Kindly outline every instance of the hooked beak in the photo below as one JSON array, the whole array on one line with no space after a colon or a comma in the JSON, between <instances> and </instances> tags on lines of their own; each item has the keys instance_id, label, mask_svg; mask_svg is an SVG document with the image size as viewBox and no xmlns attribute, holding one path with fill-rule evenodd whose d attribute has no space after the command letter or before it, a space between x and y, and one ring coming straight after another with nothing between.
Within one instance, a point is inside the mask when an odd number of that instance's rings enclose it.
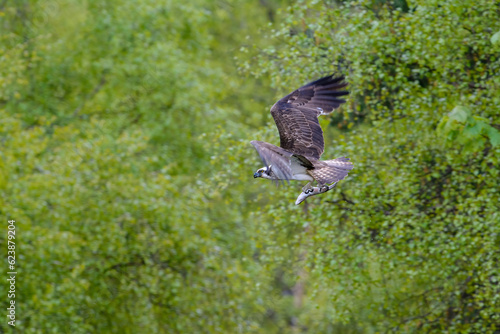
<instances>
[{"instance_id":1,"label":"hooked beak","mask_svg":"<svg viewBox=\"0 0 500 334\"><path fill-rule=\"evenodd\" d=\"M254 178L256 178L261 177L261 173L257 172L255 173L254 174Z\"/></svg>"}]
</instances>

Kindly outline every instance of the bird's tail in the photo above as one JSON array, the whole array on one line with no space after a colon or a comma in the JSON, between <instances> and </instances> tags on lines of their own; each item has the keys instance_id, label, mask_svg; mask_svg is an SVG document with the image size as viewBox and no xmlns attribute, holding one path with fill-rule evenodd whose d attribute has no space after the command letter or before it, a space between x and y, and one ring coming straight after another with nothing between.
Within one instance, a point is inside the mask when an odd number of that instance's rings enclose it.
<instances>
[{"instance_id":1,"label":"bird's tail","mask_svg":"<svg viewBox=\"0 0 500 334\"><path fill-rule=\"evenodd\" d=\"M335 159L331 160L321 161L316 164L314 169L308 171L318 183L319 186L339 181L343 179L347 176L349 171L353 169L353 164L349 158L342 157Z\"/></svg>"}]
</instances>

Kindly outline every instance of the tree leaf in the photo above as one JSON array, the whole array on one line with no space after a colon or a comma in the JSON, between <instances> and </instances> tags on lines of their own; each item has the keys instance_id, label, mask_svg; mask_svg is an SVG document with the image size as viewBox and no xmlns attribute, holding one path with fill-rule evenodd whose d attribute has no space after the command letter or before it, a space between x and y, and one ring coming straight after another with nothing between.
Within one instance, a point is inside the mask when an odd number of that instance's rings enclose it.
<instances>
[{"instance_id":1,"label":"tree leaf","mask_svg":"<svg viewBox=\"0 0 500 334\"><path fill-rule=\"evenodd\" d=\"M490 40L492 44L497 46L500 45L500 31L499 31L494 34L493 35Z\"/></svg>"},{"instance_id":2,"label":"tree leaf","mask_svg":"<svg viewBox=\"0 0 500 334\"><path fill-rule=\"evenodd\" d=\"M500 145L500 131L499 131L494 128L490 126L489 126L487 130L487 134L489 138L491 145L495 147L496 146Z\"/></svg>"},{"instance_id":3,"label":"tree leaf","mask_svg":"<svg viewBox=\"0 0 500 334\"><path fill-rule=\"evenodd\" d=\"M448 115L450 119L452 119L462 123L465 123L470 116L471 112L469 108L462 106L456 106Z\"/></svg>"}]
</instances>

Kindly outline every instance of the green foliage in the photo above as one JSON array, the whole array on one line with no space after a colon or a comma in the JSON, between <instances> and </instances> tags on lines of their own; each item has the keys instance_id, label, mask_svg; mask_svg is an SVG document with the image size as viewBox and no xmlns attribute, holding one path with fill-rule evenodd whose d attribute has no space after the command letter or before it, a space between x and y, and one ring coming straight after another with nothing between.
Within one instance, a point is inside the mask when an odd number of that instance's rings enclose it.
<instances>
[{"instance_id":1,"label":"green foliage","mask_svg":"<svg viewBox=\"0 0 500 334\"><path fill-rule=\"evenodd\" d=\"M254 233L243 229L243 215L238 206L228 206L230 198L218 188L213 188L210 157L215 154L207 142L214 143L216 125L241 135L253 124L260 124L261 116L254 118L255 109L265 112L261 102L251 102L253 94L273 99L256 80L245 80L236 75L236 68L227 55L237 49L252 25L266 25L268 8L247 1L183 2L171 1L65 1L9 1L1 6L3 35L0 44L0 120L0 185L2 218L16 220L18 228L17 330L26 333L191 333L232 331L249 332L259 330L260 300L270 285L253 260L253 244L246 239ZM0 233L2 250L6 233ZM10 327L2 320L1 331ZM7 299L3 298L1 304L5 310Z\"/></svg>"},{"instance_id":2,"label":"green foliage","mask_svg":"<svg viewBox=\"0 0 500 334\"><path fill-rule=\"evenodd\" d=\"M457 106L446 116L444 116L437 128L448 141L455 141L473 150L477 150L483 148L486 142L487 138L493 147L500 144L500 132L488 124L488 119L482 118L483 117L472 116L471 109L461 106Z\"/></svg>"},{"instance_id":3,"label":"green foliage","mask_svg":"<svg viewBox=\"0 0 500 334\"><path fill-rule=\"evenodd\" d=\"M280 2L235 0L219 1L92 1L25 0L4 2L0 7L0 87L0 213L17 222L18 267L17 332L36 333L494 333L500 329L499 265L500 261L499 168L500 59L498 55L499 6L489 0L395 0L297 1L277 12ZM339 113L320 120L325 133L326 158L349 156L356 169L333 190L297 206L293 205L302 185L294 181L281 187L251 177L261 163L248 140L255 139L278 143L277 132L268 111L274 100L307 81L334 70L346 74L351 95ZM236 73L234 56L248 76ZM2 321L0 331L12 330ZM2 249L6 233L0 233Z\"/></svg>"}]
</instances>

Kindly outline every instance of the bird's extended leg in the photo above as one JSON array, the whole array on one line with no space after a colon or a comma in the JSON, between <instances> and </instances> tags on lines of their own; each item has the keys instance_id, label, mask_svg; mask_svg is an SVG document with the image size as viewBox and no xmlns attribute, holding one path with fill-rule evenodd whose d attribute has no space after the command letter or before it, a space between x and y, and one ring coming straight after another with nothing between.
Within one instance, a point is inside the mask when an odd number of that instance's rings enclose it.
<instances>
[{"instance_id":1,"label":"bird's extended leg","mask_svg":"<svg viewBox=\"0 0 500 334\"><path fill-rule=\"evenodd\" d=\"M312 188L311 182L309 182L302 188L302 192L306 192L308 190Z\"/></svg>"},{"instance_id":2,"label":"bird's extended leg","mask_svg":"<svg viewBox=\"0 0 500 334\"><path fill-rule=\"evenodd\" d=\"M319 187L313 187L308 190L302 192L298 197L295 204L297 205L304 201L307 197L327 192L335 187L338 181L330 185L326 185Z\"/></svg>"}]
</instances>

